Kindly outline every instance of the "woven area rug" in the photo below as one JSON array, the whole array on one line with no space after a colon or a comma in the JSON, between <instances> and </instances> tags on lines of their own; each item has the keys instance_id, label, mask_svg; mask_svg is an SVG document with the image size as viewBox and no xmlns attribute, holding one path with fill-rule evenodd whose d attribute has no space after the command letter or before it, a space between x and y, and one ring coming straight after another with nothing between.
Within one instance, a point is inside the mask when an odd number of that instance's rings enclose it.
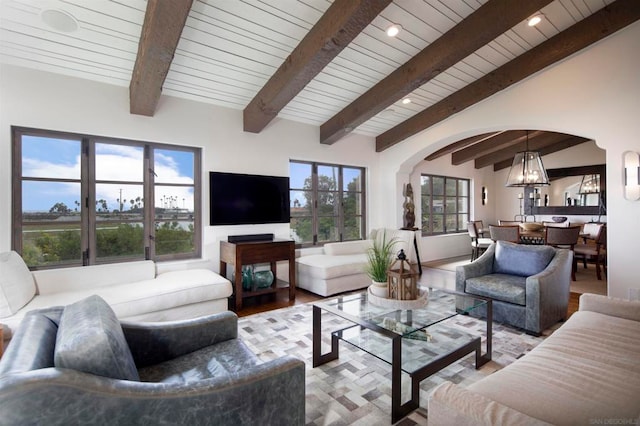
<instances>
[{"instance_id":1,"label":"woven area rug","mask_svg":"<svg viewBox=\"0 0 640 426\"><path fill-rule=\"evenodd\" d=\"M239 318L239 335L261 360L266 361L288 354L303 360L306 365L306 425L360 425L367 426L391 424L391 396L390 365L344 342L340 342L339 359L312 369L312 304L301 304L290 307ZM532 337L509 327L494 323L493 332L493 360L478 370L475 369L475 356L471 354L421 382L420 408L398 422L398 425L427 425L427 400L430 390L443 381L450 381L464 385L468 385L502 368L528 352L542 341L544 337ZM484 336L486 325L484 321L464 316L457 316L453 325L465 332ZM340 327L345 321L329 314L323 314L323 352L328 351L330 343L330 331ZM410 379L403 373L403 398L409 397Z\"/></svg>"}]
</instances>

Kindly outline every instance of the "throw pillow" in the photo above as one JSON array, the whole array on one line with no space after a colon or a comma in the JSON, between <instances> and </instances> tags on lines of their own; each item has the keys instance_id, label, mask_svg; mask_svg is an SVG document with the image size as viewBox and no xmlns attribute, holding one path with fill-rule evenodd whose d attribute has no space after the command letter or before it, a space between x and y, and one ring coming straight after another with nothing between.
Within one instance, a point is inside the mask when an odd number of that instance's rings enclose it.
<instances>
[{"instance_id":1,"label":"throw pillow","mask_svg":"<svg viewBox=\"0 0 640 426\"><path fill-rule=\"evenodd\" d=\"M497 241L494 260L494 273L500 273L528 277L536 274L544 270L555 255L555 249L549 246L541 246L519 244L503 241Z\"/></svg>"},{"instance_id":2,"label":"throw pillow","mask_svg":"<svg viewBox=\"0 0 640 426\"><path fill-rule=\"evenodd\" d=\"M54 363L56 367L72 369L96 375L118 379L139 381L137 369L120 324L110 306L100 296L94 295L75 303L66 306L62 314L59 325L54 356Z\"/></svg>"},{"instance_id":3,"label":"throw pillow","mask_svg":"<svg viewBox=\"0 0 640 426\"><path fill-rule=\"evenodd\" d=\"M0 318L8 317L14 314L27 304L36 295L36 286L32 275L27 266L19 254L14 251L0 253Z\"/></svg>"}]
</instances>

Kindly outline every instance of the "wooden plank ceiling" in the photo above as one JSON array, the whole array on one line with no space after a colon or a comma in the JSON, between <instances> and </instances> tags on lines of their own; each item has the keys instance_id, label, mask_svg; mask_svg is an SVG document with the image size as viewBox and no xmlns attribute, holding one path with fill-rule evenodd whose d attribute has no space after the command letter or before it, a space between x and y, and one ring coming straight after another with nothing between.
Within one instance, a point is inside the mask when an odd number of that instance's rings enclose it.
<instances>
[{"instance_id":1,"label":"wooden plank ceiling","mask_svg":"<svg viewBox=\"0 0 640 426\"><path fill-rule=\"evenodd\" d=\"M640 0L531 0L523 3L510 0L237 0L143 0L88 2L81 0L38 2L34 0L3 0L0 4L0 59L2 63L34 68L129 87L131 113L153 115L163 94L244 110L244 130L259 133L277 117L313 124L320 127L320 143L333 144L351 131L376 137L376 151L384 150L640 19ZM523 149L526 132L510 131L477 136L461 141L427 158L451 153L454 164L474 160L476 167L504 167L515 151ZM546 152L584 142L581 138L551 133L530 131L528 146ZM56 8L75 19L79 28L75 33L53 29L42 22L44 6ZM392 23L403 25L397 37L389 39L383 31ZM544 19L537 27L527 27L526 18L540 11Z\"/></svg>"}]
</instances>

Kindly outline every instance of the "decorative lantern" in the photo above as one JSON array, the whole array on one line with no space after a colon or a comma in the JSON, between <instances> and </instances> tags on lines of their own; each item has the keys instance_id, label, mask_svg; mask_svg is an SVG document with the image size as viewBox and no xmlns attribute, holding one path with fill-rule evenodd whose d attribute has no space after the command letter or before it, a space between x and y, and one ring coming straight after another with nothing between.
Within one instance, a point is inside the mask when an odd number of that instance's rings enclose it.
<instances>
[{"instance_id":1,"label":"decorative lantern","mask_svg":"<svg viewBox=\"0 0 640 426\"><path fill-rule=\"evenodd\" d=\"M391 266L387 274L388 278L388 299L407 300L416 300L418 297L417 278L418 274L411 266L407 259L406 255L403 250L400 250L397 258Z\"/></svg>"}]
</instances>

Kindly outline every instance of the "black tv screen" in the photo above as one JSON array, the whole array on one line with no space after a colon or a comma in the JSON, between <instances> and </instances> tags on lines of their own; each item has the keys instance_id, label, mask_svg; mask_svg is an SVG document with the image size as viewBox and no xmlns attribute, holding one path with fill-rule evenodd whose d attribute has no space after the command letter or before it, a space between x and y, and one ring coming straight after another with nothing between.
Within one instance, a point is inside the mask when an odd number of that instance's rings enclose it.
<instances>
[{"instance_id":1,"label":"black tv screen","mask_svg":"<svg viewBox=\"0 0 640 426\"><path fill-rule=\"evenodd\" d=\"M210 225L230 225L276 223L290 223L289 187L289 177L284 177L217 172L210 172Z\"/></svg>"}]
</instances>

